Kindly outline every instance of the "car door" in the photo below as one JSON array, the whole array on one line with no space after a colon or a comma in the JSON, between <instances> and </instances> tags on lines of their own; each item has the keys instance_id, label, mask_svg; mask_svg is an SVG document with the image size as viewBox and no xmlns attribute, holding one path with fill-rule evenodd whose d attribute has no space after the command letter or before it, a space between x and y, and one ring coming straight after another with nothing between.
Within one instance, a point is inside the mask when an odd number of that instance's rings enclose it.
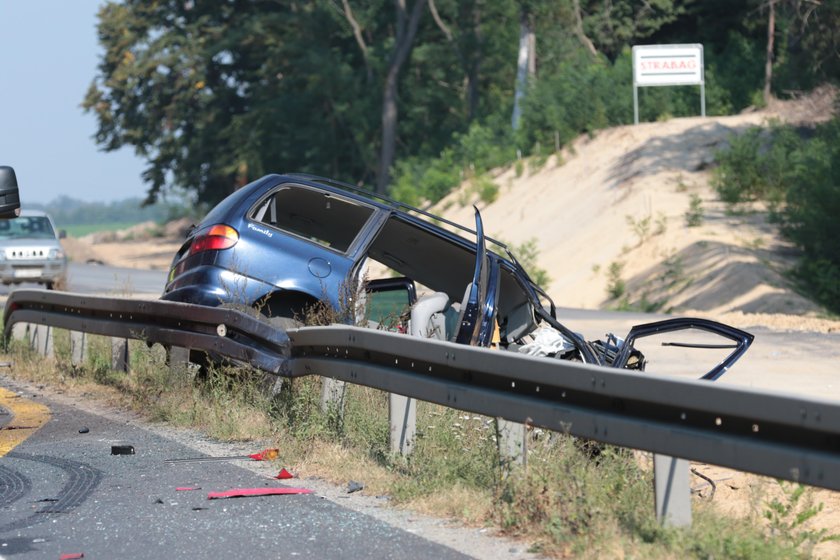
<instances>
[{"instance_id":1,"label":"car door","mask_svg":"<svg viewBox=\"0 0 840 560\"><path fill-rule=\"evenodd\" d=\"M695 361L701 371L706 371L698 378L714 381L724 374L747 351L754 339L753 335L731 326L707 319L695 318L675 318L634 326L623 341L621 348L611 365L618 368L626 368L634 350L638 348L642 340L648 340L649 347L684 349L698 353L702 351L720 353L711 357L710 363L718 362L710 369L704 370L704 362L699 355ZM656 371L665 366L671 361L666 358L660 361L658 366L651 368ZM651 361L654 355L649 349L642 349L646 360ZM720 338L730 341L722 344Z\"/></svg>"},{"instance_id":2,"label":"car door","mask_svg":"<svg viewBox=\"0 0 840 560\"><path fill-rule=\"evenodd\" d=\"M499 274L499 261L494 258L490 258L486 249L486 241L480 212L475 207L476 237L475 265L473 277L466 291L459 315L458 332L455 339L456 343L482 346L486 346L490 344L495 326L495 316L498 296Z\"/></svg>"}]
</instances>

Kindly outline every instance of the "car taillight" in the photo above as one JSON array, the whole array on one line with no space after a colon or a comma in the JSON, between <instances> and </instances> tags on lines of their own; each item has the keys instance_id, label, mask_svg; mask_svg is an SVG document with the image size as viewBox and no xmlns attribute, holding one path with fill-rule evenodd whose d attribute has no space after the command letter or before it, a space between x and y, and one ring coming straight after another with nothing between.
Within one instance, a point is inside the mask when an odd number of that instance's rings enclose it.
<instances>
[{"instance_id":1,"label":"car taillight","mask_svg":"<svg viewBox=\"0 0 840 560\"><path fill-rule=\"evenodd\" d=\"M221 250L233 247L237 242L239 238L238 232L232 227L222 224L218 224L211 227L203 233L194 238L189 250L189 254L191 255L208 250Z\"/></svg>"}]
</instances>

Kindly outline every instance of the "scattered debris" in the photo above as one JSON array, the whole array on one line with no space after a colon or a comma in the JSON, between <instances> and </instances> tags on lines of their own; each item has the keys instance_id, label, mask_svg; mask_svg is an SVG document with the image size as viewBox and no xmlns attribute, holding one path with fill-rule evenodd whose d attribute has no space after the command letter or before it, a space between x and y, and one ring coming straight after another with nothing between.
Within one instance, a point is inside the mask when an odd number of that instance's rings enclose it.
<instances>
[{"instance_id":1,"label":"scattered debris","mask_svg":"<svg viewBox=\"0 0 840 560\"><path fill-rule=\"evenodd\" d=\"M212 492L208 493L208 499L216 499L231 498L276 495L307 494L312 493L312 490L301 488L282 487L278 488L263 488L235 489L219 492Z\"/></svg>"},{"instance_id":2,"label":"scattered debris","mask_svg":"<svg viewBox=\"0 0 840 560\"><path fill-rule=\"evenodd\" d=\"M178 491L190 491L199 490L202 488L200 487L176 487L175 490Z\"/></svg>"},{"instance_id":3,"label":"scattered debris","mask_svg":"<svg viewBox=\"0 0 840 560\"><path fill-rule=\"evenodd\" d=\"M352 480L348 482L347 493L352 493L360 491L364 489L364 484L359 482L353 481Z\"/></svg>"},{"instance_id":4,"label":"scattered debris","mask_svg":"<svg viewBox=\"0 0 840 560\"><path fill-rule=\"evenodd\" d=\"M209 508L203 507L194 507L193 506L192 511L200 511L208 509Z\"/></svg>"},{"instance_id":5,"label":"scattered debris","mask_svg":"<svg viewBox=\"0 0 840 560\"><path fill-rule=\"evenodd\" d=\"M135 454L135 448L131 445L111 445L111 455L131 455Z\"/></svg>"},{"instance_id":6,"label":"scattered debris","mask_svg":"<svg viewBox=\"0 0 840 560\"><path fill-rule=\"evenodd\" d=\"M79 430L80 435L81 434L85 434L90 432L88 431L90 431L88 427L81 427Z\"/></svg>"},{"instance_id":7,"label":"scattered debris","mask_svg":"<svg viewBox=\"0 0 840 560\"><path fill-rule=\"evenodd\" d=\"M64 553L60 555L59 560L76 560L84 558L84 553Z\"/></svg>"},{"instance_id":8,"label":"scattered debris","mask_svg":"<svg viewBox=\"0 0 840 560\"><path fill-rule=\"evenodd\" d=\"M702 479L706 481L711 487L711 492L708 497L709 501L713 499L717 488L716 482L709 477L701 473L695 468L691 468L690 472ZM700 493L701 489L697 489L697 493Z\"/></svg>"},{"instance_id":9,"label":"scattered debris","mask_svg":"<svg viewBox=\"0 0 840 560\"><path fill-rule=\"evenodd\" d=\"M294 478L294 475L287 470L286 468L282 468L278 475L274 477L274 478L282 480Z\"/></svg>"},{"instance_id":10,"label":"scattered debris","mask_svg":"<svg viewBox=\"0 0 840 560\"><path fill-rule=\"evenodd\" d=\"M247 457L256 461L273 460L277 459L279 455L279 449L275 448L267 448L258 453L252 454Z\"/></svg>"},{"instance_id":11,"label":"scattered debris","mask_svg":"<svg viewBox=\"0 0 840 560\"><path fill-rule=\"evenodd\" d=\"M157 498L153 503L154 504L164 504L164 502L161 498Z\"/></svg>"},{"instance_id":12,"label":"scattered debris","mask_svg":"<svg viewBox=\"0 0 840 560\"><path fill-rule=\"evenodd\" d=\"M171 464L176 463L200 462L211 461L222 461L242 459L248 459L256 461L274 460L278 458L279 454L279 450L275 448L268 448L256 453L245 455L217 457L210 456L186 458L166 459L165 463Z\"/></svg>"}]
</instances>

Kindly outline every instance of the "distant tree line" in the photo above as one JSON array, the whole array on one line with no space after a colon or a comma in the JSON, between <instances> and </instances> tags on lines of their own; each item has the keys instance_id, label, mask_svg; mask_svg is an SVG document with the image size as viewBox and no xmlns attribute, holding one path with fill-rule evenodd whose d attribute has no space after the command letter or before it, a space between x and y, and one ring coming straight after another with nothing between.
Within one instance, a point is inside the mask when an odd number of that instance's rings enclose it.
<instances>
[{"instance_id":1,"label":"distant tree line","mask_svg":"<svg viewBox=\"0 0 840 560\"><path fill-rule=\"evenodd\" d=\"M701 43L705 46L707 110L711 114L725 114L809 89L840 74L840 0L358 0L228 0L213 2L190 0L127 0L105 3L99 14L98 35L104 53L83 105L98 118L97 143L108 151L130 145L144 160L149 204L173 187L192 189L200 201L211 205L238 187L269 172L304 171L362 184L412 201L437 200L468 175L478 175L517 156L549 153L578 134L632 120L631 45L645 43ZM641 117L646 120L698 113L698 88L645 88L641 93Z\"/></svg>"},{"instance_id":2,"label":"distant tree line","mask_svg":"<svg viewBox=\"0 0 840 560\"><path fill-rule=\"evenodd\" d=\"M76 225L113 224L118 223L139 223L149 221L163 223L172 218L185 214L186 210L182 204L160 203L154 205L142 206L143 199L138 197L125 199L108 203L84 201L65 196L61 196L48 203L44 204L34 203L26 207L47 211L59 228Z\"/></svg>"}]
</instances>

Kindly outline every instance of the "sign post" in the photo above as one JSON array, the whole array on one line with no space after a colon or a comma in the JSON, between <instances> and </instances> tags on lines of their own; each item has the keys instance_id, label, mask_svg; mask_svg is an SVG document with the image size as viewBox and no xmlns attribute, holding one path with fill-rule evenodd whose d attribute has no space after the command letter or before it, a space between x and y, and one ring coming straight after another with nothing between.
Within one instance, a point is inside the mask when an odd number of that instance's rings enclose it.
<instances>
[{"instance_id":1,"label":"sign post","mask_svg":"<svg viewBox=\"0 0 840 560\"><path fill-rule=\"evenodd\" d=\"M638 87L665 86L699 85L701 93L701 116L705 116L705 94L703 44L675 44L673 45L637 45L632 48L633 70L634 125L639 123L638 92Z\"/></svg>"}]
</instances>

